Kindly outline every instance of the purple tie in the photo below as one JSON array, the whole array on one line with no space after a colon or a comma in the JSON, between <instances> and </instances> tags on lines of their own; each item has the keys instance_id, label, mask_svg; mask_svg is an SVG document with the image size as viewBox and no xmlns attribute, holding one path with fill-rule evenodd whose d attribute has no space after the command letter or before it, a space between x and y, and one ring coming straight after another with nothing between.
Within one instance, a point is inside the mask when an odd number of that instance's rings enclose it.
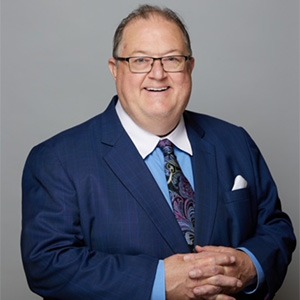
<instances>
[{"instance_id":1,"label":"purple tie","mask_svg":"<svg viewBox=\"0 0 300 300\"><path fill-rule=\"evenodd\" d=\"M194 213L194 192L189 182L183 173L180 167L176 157L174 153L174 146L172 142L167 139L162 139L158 144L158 146L162 151L164 155L164 167L166 178L168 185L170 197L172 203L173 209L174 214L182 230L188 244L192 249L194 242L194 226L195 222Z\"/></svg>"}]
</instances>

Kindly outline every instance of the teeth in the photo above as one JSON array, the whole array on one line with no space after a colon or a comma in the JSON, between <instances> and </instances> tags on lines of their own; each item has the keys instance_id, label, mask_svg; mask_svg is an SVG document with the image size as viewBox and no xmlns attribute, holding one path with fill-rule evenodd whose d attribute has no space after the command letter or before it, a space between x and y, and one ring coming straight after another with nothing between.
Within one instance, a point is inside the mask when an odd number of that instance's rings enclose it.
<instances>
[{"instance_id":1,"label":"teeth","mask_svg":"<svg viewBox=\"0 0 300 300\"><path fill-rule=\"evenodd\" d=\"M148 91L159 92L164 91L168 89L169 88L165 87L163 88L147 88Z\"/></svg>"}]
</instances>

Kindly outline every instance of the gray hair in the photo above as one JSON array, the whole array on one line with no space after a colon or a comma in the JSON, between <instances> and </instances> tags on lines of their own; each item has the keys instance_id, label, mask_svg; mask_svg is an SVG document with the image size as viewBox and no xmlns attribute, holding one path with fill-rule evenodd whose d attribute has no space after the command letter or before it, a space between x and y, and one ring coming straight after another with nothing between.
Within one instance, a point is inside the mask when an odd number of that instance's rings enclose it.
<instances>
[{"instance_id":1,"label":"gray hair","mask_svg":"<svg viewBox=\"0 0 300 300\"><path fill-rule=\"evenodd\" d=\"M122 40L125 27L132 21L136 19L148 19L154 15L158 15L168 21L175 23L179 27L182 32L184 36L186 46L188 51L189 51L189 55L192 55L191 43L188 31L183 21L177 13L172 10L168 8L160 8L159 6L145 5L141 5L136 9L131 12L127 17L123 19L117 28L114 35L113 44L113 57L117 57L120 44Z\"/></svg>"}]
</instances>

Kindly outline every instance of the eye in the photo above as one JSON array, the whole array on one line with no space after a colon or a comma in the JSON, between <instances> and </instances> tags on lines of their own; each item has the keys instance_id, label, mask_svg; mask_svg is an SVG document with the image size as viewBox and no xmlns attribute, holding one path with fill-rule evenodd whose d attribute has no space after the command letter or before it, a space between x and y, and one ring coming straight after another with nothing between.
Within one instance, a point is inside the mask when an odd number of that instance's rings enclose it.
<instances>
[{"instance_id":1,"label":"eye","mask_svg":"<svg viewBox=\"0 0 300 300\"><path fill-rule=\"evenodd\" d=\"M170 57L165 57L164 60L166 62L176 63L180 62L180 58L182 57L172 56L168 56Z\"/></svg>"},{"instance_id":2,"label":"eye","mask_svg":"<svg viewBox=\"0 0 300 300\"><path fill-rule=\"evenodd\" d=\"M132 63L139 65L145 64L149 64L147 63L151 62L151 58L147 57L137 57L132 59Z\"/></svg>"}]
</instances>

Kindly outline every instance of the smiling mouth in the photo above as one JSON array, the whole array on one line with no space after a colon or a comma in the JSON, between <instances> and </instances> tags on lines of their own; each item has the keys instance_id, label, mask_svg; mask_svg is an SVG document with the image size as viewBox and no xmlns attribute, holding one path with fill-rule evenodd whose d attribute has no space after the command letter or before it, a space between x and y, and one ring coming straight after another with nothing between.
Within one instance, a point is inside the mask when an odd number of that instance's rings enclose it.
<instances>
[{"instance_id":1,"label":"smiling mouth","mask_svg":"<svg viewBox=\"0 0 300 300\"><path fill-rule=\"evenodd\" d=\"M152 92L163 92L169 89L171 87L167 86L169 87L155 88L145 88L147 91Z\"/></svg>"}]
</instances>

